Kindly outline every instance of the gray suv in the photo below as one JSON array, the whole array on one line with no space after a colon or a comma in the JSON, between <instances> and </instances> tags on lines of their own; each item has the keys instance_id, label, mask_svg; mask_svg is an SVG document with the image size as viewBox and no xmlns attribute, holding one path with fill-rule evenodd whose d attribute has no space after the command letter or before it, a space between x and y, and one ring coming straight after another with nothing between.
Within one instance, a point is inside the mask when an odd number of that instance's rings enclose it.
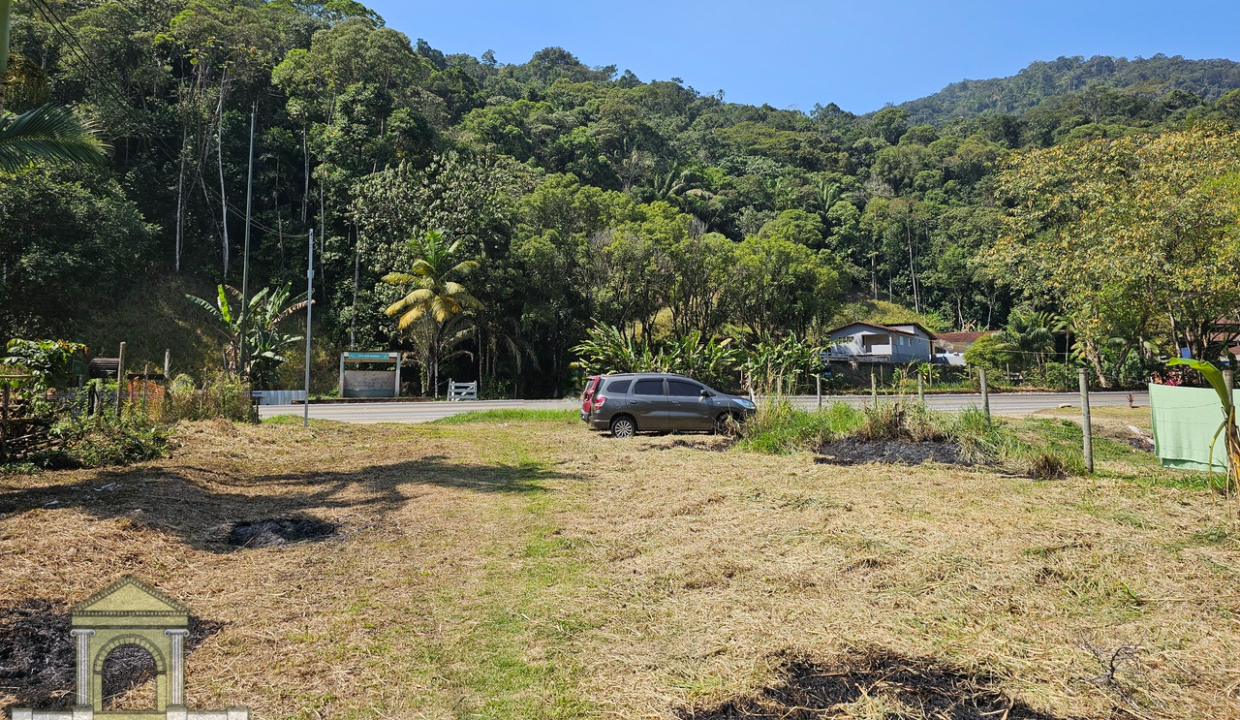
<instances>
[{"instance_id":1,"label":"gray suv","mask_svg":"<svg viewBox=\"0 0 1240 720\"><path fill-rule=\"evenodd\" d=\"M726 432L755 412L755 406L750 400L719 392L684 376L659 373L628 373L602 376L592 376L588 379L582 400L581 417L593 430L609 430L616 438L628 438L640 431L677 431L688 430Z\"/></svg>"}]
</instances>

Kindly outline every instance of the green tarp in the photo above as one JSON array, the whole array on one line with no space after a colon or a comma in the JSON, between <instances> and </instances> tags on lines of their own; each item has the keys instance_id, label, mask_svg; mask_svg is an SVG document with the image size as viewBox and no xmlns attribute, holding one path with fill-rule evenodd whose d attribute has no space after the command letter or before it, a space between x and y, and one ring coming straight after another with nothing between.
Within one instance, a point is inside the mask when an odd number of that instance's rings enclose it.
<instances>
[{"instance_id":1,"label":"green tarp","mask_svg":"<svg viewBox=\"0 0 1240 720\"><path fill-rule=\"evenodd\" d=\"M1149 391L1151 412L1155 442L1155 452L1164 467L1205 471L1211 468L1211 443L1223 420L1220 397L1213 389L1189 388L1150 384ZM1213 458L1214 470L1226 470L1227 460L1223 437L1220 435L1214 447ZM1240 404L1240 393L1236 393L1235 401Z\"/></svg>"}]
</instances>

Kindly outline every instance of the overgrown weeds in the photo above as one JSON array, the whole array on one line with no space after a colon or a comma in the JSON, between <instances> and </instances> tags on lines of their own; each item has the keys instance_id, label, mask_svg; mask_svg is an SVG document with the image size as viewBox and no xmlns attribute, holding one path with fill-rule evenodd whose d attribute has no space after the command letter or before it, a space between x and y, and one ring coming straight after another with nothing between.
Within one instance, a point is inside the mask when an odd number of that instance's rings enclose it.
<instances>
[{"instance_id":1,"label":"overgrown weeds","mask_svg":"<svg viewBox=\"0 0 1240 720\"><path fill-rule=\"evenodd\" d=\"M157 406L152 404L152 413L159 422L174 424L180 421L194 421L221 418L238 422L257 422L256 410L249 397L249 387L232 376L221 374L209 378L199 387L191 377L182 373L171 381Z\"/></svg>"},{"instance_id":2,"label":"overgrown weeds","mask_svg":"<svg viewBox=\"0 0 1240 720\"><path fill-rule=\"evenodd\" d=\"M761 404L758 414L745 425L739 447L745 450L775 454L785 454L818 449L830 443L848 438L855 443L936 443L954 446L959 464L1001 466L1037 479L1052 479L1083 473L1083 461L1067 445L1022 437L1011 424L1000 420L989 420L979 408L967 408L955 414L933 411L920 404L896 402L858 408L845 403L836 403L816 411L799 410L783 397Z\"/></svg>"},{"instance_id":3,"label":"overgrown weeds","mask_svg":"<svg viewBox=\"0 0 1240 720\"><path fill-rule=\"evenodd\" d=\"M170 447L170 431L137 413L123 412L118 416L111 413L96 416L65 414L58 417L52 422L48 431L49 443L19 463L0 465L0 472L22 474L38 469L60 469L91 468L127 464L164 457Z\"/></svg>"},{"instance_id":4,"label":"overgrown weeds","mask_svg":"<svg viewBox=\"0 0 1240 720\"><path fill-rule=\"evenodd\" d=\"M845 403L834 403L818 411L808 412L795 408L787 398L774 398L760 405L757 413L743 425L738 446L745 450L774 454L786 454L815 449L830 440L853 431L863 423L863 412Z\"/></svg>"}]
</instances>

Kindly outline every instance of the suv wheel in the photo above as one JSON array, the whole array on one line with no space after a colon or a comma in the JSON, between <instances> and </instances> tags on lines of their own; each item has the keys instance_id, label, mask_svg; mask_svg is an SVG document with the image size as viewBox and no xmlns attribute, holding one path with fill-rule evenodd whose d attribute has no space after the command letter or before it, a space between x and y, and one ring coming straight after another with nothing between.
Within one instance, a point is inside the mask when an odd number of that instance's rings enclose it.
<instances>
[{"instance_id":1,"label":"suv wheel","mask_svg":"<svg viewBox=\"0 0 1240 720\"><path fill-rule=\"evenodd\" d=\"M628 416L618 416L611 422L610 429L613 437L622 439L633 437L637 431L637 427L634 419Z\"/></svg>"},{"instance_id":2,"label":"suv wheel","mask_svg":"<svg viewBox=\"0 0 1240 720\"><path fill-rule=\"evenodd\" d=\"M737 415L733 413L722 413L715 419L714 430L715 435L722 435L732 437L738 434L740 427L741 418Z\"/></svg>"}]
</instances>

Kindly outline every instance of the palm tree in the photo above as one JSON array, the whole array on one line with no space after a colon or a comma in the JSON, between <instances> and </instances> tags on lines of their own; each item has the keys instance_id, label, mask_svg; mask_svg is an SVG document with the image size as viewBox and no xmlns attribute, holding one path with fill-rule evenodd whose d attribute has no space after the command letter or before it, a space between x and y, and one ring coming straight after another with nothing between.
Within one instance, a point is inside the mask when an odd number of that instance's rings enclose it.
<instances>
[{"instance_id":1,"label":"palm tree","mask_svg":"<svg viewBox=\"0 0 1240 720\"><path fill-rule=\"evenodd\" d=\"M459 240L448 244L440 230L430 230L423 237L410 239L409 247L415 261L408 272L392 272L382 278L383 282L396 286L415 285L415 289L388 307L384 313L389 316L399 316L398 327L401 331L412 331L420 319L429 317L429 325L416 330L432 333L425 340L424 344L430 351L426 356L426 370L433 380L436 398L438 395L438 373L440 361L441 337L448 321L469 309L483 309L483 304L454 279L474 271L480 264L475 260L456 261L461 244Z\"/></svg>"},{"instance_id":2,"label":"palm tree","mask_svg":"<svg viewBox=\"0 0 1240 720\"><path fill-rule=\"evenodd\" d=\"M70 110L52 105L46 105L16 116L3 117L5 94L8 86L10 45L11 0L0 0L0 169L13 172L36 160L54 161L84 164L105 164L108 147L96 137L92 126L79 120Z\"/></svg>"},{"instance_id":3,"label":"palm tree","mask_svg":"<svg viewBox=\"0 0 1240 720\"><path fill-rule=\"evenodd\" d=\"M1041 367L1045 354L1054 350L1054 338L1055 320L1050 314L1043 312L1030 312L1014 311L1009 318L1008 324L999 334L1000 350L1019 355L1021 367L1027 367L1034 358Z\"/></svg>"}]
</instances>

